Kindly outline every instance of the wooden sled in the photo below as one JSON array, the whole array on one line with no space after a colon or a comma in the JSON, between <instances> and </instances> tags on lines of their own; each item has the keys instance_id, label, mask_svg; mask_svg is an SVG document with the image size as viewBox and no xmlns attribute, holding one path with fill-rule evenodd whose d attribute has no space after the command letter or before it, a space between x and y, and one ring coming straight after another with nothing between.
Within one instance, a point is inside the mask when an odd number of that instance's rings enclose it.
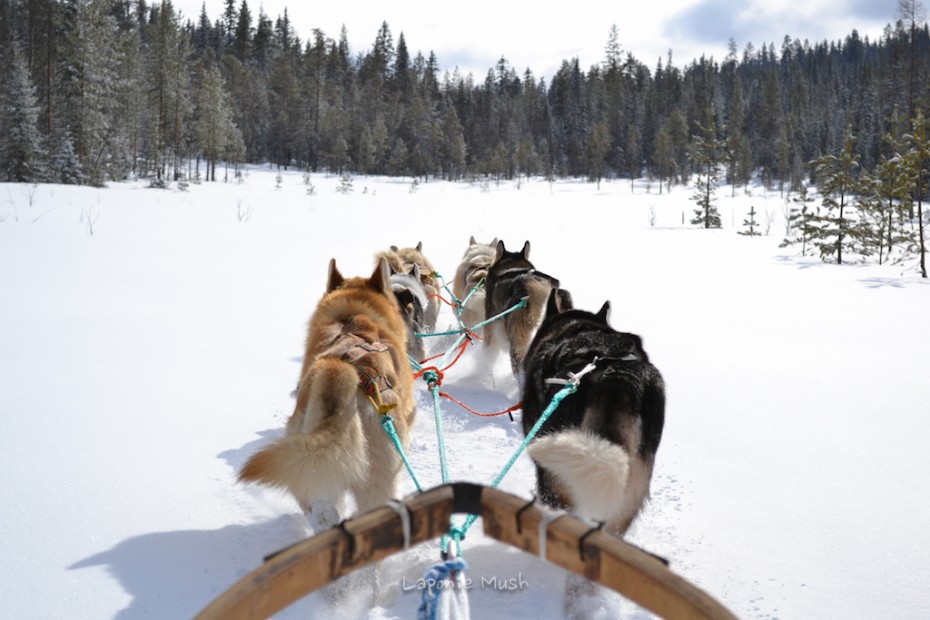
<instances>
[{"instance_id":1,"label":"wooden sled","mask_svg":"<svg viewBox=\"0 0 930 620\"><path fill-rule=\"evenodd\" d=\"M564 515L555 518L548 508L493 488L469 483L455 483L441 486L410 497L401 504L377 508L276 553L212 602L196 618L200 620L257 619L269 617L304 596L358 569L448 533L452 513L476 514L482 517L485 535L538 556L542 540L546 548L546 560L613 590L661 617L679 619L736 619L733 614L709 595L668 569L664 563L647 553L572 516ZM405 520L410 528L405 541Z\"/></svg>"}]
</instances>

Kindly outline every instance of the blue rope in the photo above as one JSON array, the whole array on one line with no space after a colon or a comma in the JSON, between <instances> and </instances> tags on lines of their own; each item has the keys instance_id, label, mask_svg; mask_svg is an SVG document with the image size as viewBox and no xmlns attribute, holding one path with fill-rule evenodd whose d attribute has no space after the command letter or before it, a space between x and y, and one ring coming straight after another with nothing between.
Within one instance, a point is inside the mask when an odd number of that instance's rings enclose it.
<instances>
[{"instance_id":1,"label":"blue rope","mask_svg":"<svg viewBox=\"0 0 930 620\"><path fill-rule=\"evenodd\" d=\"M524 440L491 484L492 488L497 487L538 432L540 428L554 412L563 399L577 390L577 382L570 382L557 392L547 408L533 427L527 434ZM428 370L422 374L422 378L427 382L433 401L442 483L446 484L450 483L442 422L439 391L440 375L434 370ZM528 301L526 297L510 308L468 329L461 323L461 312L462 304L444 283L443 286L456 301L458 318L462 329L436 334L415 334L416 337L459 334L453 345L449 347L436 367L442 368L449 357L468 337L468 331L474 331L527 305ZM457 555L461 557L461 542L478 515L470 514L460 527L450 523L450 532L441 538L441 552L447 556L450 542L454 540L456 544ZM386 416L382 424L390 436L419 492L423 491L404 452L390 416ZM424 367L416 360L408 355L408 359L416 372L422 371ZM466 300L476 291L480 283L470 292ZM438 273L434 275L443 278Z\"/></svg>"},{"instance_id":2,"label":"blue rope","mask_svg":"<svg viewBox=\"0 0 930 620\"><path fill-rule=\"evenodd\" d=\"M459 334L463 334L469 331L474 332L490 323L526 306L528 302L528 298L524 297L518 303L504 311L469 328L463 326L460 329L437 333L415 333L414 336L418 338Z\"/></svg>"},{"instance_id":3,"label":"blue rope","mask_svg":"<svg viewBox=\"0 0 930 620\"><path fill-rule=\"evenodd\" d=\"M416 487L419 492L423 491L422 487L406 455L399 437L393 422L393 418L389 415L384 415L382 421L382 426L388 434L401 458Z\"/></svg>"},{"instance_id":4,"label":"blue rope","mask_svg":"<svg viewBox=\"0 0 930 620\"><path fill-rule=\"evenodd\" d=\"M417 620L436 620L437 616L439 598L443 589L450 587L441 585L450 573L463 571L468 568L467 563L462 558L458 557L437 564L428 569L424 575L424 582L425 586L422 592L421 601L417 614Z\"/></svg>"},{"instance_id":5,"label":"blue rope","mask_svg":"<svg viewBox=\"0 0 930 620\"><path fill-rule=\"evenodd\" d=\"M443 429L438 385L435 381L431 381L429 389L433 399L434 416L436 427L437 438L440 461L441 475L442 483L445 484L449 483L449 478ZM430 373L435 374L432 370L424 374L424 378ZM438 374L435 379L438 380Z\"/></svg>"},{"instance_id":6,"label":"blue rope","mask_svg":"<svg viewBox=\"0 0 930 620\"><path fill-rule=\"evenodd\" d=\"M521 444L499 473L491 483L491 488L497 488L522 453L538 433L541 427L551 416L566 397L576 392L578 384L574 382L570 382L554 395L550 403L530 430ZM458 541L463 539L468 530L477 519L477 515L469 514L460 528L453 527L450 535Z\"/></svg>"}]
</instances>

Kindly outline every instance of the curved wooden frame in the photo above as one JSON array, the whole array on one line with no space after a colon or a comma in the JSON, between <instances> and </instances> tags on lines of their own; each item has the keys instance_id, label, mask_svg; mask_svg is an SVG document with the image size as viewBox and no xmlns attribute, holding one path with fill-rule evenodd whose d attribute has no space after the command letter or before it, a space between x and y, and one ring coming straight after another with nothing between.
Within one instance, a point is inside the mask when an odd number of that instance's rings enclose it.
<instances>
[{"instance_id":1,"label":"curved wooden frame","mask_svg":"<svg viewBox=\"0 0 930 620\"><path fill-rule=\"evenodd\" d=\"M470 483L453 483L417 494L396 506L382 506L276 553L212 602L197 616L198 620L267 618L302 597L351 572L403 551L408 547L448 534L452 513L476 514L482 517L486 536L539 556L540 542L545 546L546 560L616 591L632 601L662 617L688 619L735 619L734 615L712 597L670 570L660 560L612 535L569 515L558 516L544 506L492 488Z\"/></svg>"}]
</instances>

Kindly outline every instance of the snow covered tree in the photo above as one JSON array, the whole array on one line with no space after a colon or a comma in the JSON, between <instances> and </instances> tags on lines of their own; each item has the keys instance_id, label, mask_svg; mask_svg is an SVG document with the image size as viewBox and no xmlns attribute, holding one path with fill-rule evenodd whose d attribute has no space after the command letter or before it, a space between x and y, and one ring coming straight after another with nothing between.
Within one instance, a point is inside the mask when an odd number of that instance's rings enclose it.
<instances>
[{"instance_id":1,"label":"snow covered tree","mask_svg":"<svg viewBox=\"0 0 930 620\"><path fill-rule=\"evenodd\" d=\"M77 155L74 149L73 141L70 133L63 128L57 128L49 137L47 143L47 167L46 177L52 182L67 184L83 184L84 178Z\"/></svg>"},{"instance_id":2,"label":"snow covered tree","mask_svg":"<svg viewBox=\"0 0 930 620\"><path fill-rule=\"evenodd\" d=\"M697 172L697 178L695 184L695 192L691 198L698 205L691 223L708 228L721 228L721 220L716 204L716 191L719 185L719 170L720 154L725 143L717 137L715 124L712 111L707 110L708 123L704 125L698 124L701 133L693 137L691 152L691 160Z\"/></svg>"},{"instance_id":3,"label":"snow covered tree","mask_svg":"<svg viewBox=\"0 0 930 620\"><path fill-rule=\"evenodd\" d=\"M195 124L197 137L196 143L207 164L207 181L216 181L216 162L231 152L235 153L242 142L241 134L235 126L221 74L218 67L212 64L203 68L200 88L197 92L196 120ZM241 149L244 156L244 145Z\"/></svg>"},{"instance_id":4,"label":"snow covered tree","mask_svg":"<svg viewBox=\"0 0 930 620\"><path fill-rule=\"evenodd\" d=\"M116 22L110 11L111 3L107 0L74 0L75 9L67 47L68 64L63 86L70 101L70 126L74 136L74 146L87 181L94 185L101 185L108 179L119 176L121 171L113 167L111 144L120 128L114 125L113 111L117 102L118 74L117 70L120 60Z\"/></svg>"},{"instance_id":5,"label":"snow covered tree","mask_svg":"<svg viewBox=\"0 0 930 620\"><path fill-rule=\"evenodd\" d=\"M17 182L36 182L43 179L43 163L44 155L41 135L38 128L39 109L34 89L23 55L14 45L11 72L5 91L0 98L0 167L6 180Z\"/></svg>"}]
</instances>

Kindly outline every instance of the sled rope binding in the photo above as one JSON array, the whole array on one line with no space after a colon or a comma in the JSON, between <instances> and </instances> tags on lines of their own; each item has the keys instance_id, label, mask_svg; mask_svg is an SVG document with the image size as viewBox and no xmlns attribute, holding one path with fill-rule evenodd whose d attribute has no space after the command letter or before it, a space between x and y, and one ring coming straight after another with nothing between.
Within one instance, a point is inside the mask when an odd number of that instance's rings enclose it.
<instances>
[{"instance_id":1,"label":"sled rope binding","mask_svg":"<svg viewBox=\"0 0 930 620\"><path fill-rule=\"evenodd\" d=\"M212 601L196 616L196 620L254 620L270 617L302 597L352 572L443 535L453 514L477 514L482 516L484 534L493 540L539 556L544 539L546 561L607 587L660 617L687 620L736 620L736 616L714 598L644 551L571 515L555 516L544 506L496 489L470 483L453 483L415 494L393 505L385 505L353 518L269 556L267 560Z\"/></svg>"}]
</instances>

